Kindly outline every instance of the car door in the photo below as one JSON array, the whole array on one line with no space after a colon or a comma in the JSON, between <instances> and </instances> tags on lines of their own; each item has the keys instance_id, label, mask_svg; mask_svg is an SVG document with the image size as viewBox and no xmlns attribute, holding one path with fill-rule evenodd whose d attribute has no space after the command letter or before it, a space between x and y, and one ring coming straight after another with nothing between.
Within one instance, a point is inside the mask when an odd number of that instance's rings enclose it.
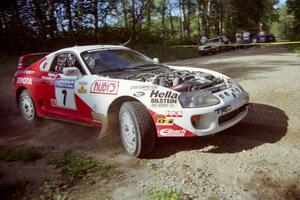
<instances>
[{"instance_id":1,"label":"car door","mask_svg":"<svg viewBox=\"0 0 300 200\"><path fill-rule=\"evenodd\" d=\"M58 54L53 60L48 75L50 74L51 79L45 87L48 87L49 92L46 97L49 102L47 112L51 117L62 118L66 120L76 121L81 122L89 122L91 119L91 113L89 107L76 95L75 90L77 91L75 85L78 85L78 82L82 82L82 80L86 78L85 72L79 62L78 58L72 53L67 52ZM79 69L80 75L76 74L64 74L63 71L67 68L72 69L70 67Z\"/></svg>"}]
</instances>

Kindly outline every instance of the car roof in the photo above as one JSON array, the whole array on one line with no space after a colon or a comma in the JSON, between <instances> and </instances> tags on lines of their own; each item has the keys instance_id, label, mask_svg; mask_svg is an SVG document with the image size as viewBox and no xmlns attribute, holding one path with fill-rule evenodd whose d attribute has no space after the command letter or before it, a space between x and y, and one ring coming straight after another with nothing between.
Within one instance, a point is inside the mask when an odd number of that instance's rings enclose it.
<instances>
[{"instance_id":1,"label":"car roof","mask_svg":"<svg viewBox=\"0 0 300 200\"><path fill-rule=\"evenodd\" d=\"M71 51L76 53L79 54L86 51L98 50L109 49L109 50L114 49L130 49L126 47L121 45L86 45L84 46L75 46L61 49L50 54L54 54L67 51Z\"/></svg>"}]
</instances>

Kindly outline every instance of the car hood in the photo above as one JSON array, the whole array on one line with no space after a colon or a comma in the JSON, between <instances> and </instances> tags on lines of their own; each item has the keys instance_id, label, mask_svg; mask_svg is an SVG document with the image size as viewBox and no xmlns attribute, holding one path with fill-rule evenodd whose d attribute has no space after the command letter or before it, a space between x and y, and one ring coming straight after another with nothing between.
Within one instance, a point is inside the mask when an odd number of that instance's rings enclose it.
<instances>
[{"instance_id":1,"label":"car hood","mask_svg":"<svg viewBox=\"0 0 300 200\"><path fill-rule=\"evenodd\" d=\"M105 75L110 78L129 80L137 81L154 84L174 90L180 92L197 91L201 90L214 88L215 86L219 86L225 84L225 80L227 77L221 74L209 70L192 68L180 67L175 67L164 65L154 65L149 67L134 69L128 69L128 70L116 73L110 73Z\"/></svg>"}]
</instances>

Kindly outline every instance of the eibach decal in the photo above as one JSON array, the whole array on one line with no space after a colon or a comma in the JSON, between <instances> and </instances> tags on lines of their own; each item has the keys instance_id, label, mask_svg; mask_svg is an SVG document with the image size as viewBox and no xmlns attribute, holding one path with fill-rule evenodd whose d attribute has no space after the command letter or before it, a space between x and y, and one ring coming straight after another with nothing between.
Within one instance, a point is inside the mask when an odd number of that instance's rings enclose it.
<instances>
[{"instance_id":1,"label":"eibach decal","mask_svg":"<svg viewBox=\"0 0 300 200\"><path fill-rule=\"evenodd\" d=\"M96 80L92 83L91 88L91 93L104 94L113 95L117 95L118 93L119 86L119 82L117 81L100 80Z\"/></svg>"},{"instance_id":2,"label":"eibach decal","mask_svg":"<svg viewBox=\"0 0 300 200\"><path fill-rule=\"evenodd\" d=\"M181 136L185 136L185 135L187 131L186 129L179 129L181 130L169 128L163 128L165 129L161 129L160 132L159 132L161 136L176 136L174 137Z\"/></svg>"}]
</instances>

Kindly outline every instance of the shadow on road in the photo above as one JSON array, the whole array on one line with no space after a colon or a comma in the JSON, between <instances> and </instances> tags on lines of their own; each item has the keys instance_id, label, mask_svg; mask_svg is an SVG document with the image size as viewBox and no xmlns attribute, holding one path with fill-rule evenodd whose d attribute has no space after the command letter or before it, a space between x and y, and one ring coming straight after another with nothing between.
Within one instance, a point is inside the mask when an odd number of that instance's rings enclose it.
<instances>
[{"instance_id":1,"label":"shadow on road","mask_svg":"<svg viewBox=\"0 0 300 200\"><path fill-rule=\"evenodd\" d=\"M248 150L266 143L275 143L281 139L286 134L288 125L288 118L284 111L272 106L254 103L246 118L244 119L238 124L233 127L219 133L214 136L210 137L184 138L167 138L159 139L156 144L155 151L151 157L152 158L162 158L170 156L178 152L201 149L205 152L212 153L236 153L244 150ZM207 150L205 147L212 147Z\"/></svg>"}]
</instances>

